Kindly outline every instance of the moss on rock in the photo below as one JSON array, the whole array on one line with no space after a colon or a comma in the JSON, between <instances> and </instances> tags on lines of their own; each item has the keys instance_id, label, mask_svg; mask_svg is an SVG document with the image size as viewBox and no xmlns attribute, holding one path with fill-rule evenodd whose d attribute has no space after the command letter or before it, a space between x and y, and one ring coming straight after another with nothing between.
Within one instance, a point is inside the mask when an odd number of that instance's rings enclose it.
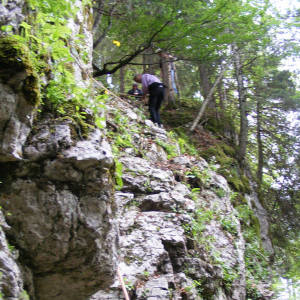
<instances>
[{"instance_id":1,"label":"moss on rock","mask_svg":"<svg viewBox=\"0 0 300 300\"><path fill-rule=\"evenodd\" d=\"M236 152L234 148L223 142L217 144L208 148L208 149L201 151L201 156L210 161L213 156L220 167L217 172L224 176L230 185L233 189L239 192L246 193L250 193L250 186L248 178L243 174L242 175L239 167L238 162L235 158Z\"/></svg>"},{"instance_id":2,"label":"moss on rock","mask_svg":"<svg viewBox=\"0 0 300 300\"><path fill-rule=\"evenodd\" d=\"M40 89L39 78L34 65L30 56L30 51L25 44L23 44L19 37L13 36L8 36L0 39L0 79L5 82L9 82L12 76L14 76L18 73L24 73L25 78L23 82L22 89L25 99L31 104L36 105L40 102Z\"/></svg>"}]
</instances>

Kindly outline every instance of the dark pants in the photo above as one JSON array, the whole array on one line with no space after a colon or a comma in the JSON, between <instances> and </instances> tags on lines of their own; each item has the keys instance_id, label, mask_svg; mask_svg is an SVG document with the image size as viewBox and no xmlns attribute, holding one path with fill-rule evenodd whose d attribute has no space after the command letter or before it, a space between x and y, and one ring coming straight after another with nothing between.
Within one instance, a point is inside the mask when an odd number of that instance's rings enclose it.
<instances>
[{"instance_id":1,"label":"dark pants","mask_svg":"<svg viewBox=\"0 0 300 300\"><path fill-rule=\"evenodd\" d=\"M164 98L164 86L162 83L154 82L149 87L149 106L150 118L153 123L158 123L156 124L161 125L159 110L161 106L162 102Z\"/></svg>"}]
</instances>

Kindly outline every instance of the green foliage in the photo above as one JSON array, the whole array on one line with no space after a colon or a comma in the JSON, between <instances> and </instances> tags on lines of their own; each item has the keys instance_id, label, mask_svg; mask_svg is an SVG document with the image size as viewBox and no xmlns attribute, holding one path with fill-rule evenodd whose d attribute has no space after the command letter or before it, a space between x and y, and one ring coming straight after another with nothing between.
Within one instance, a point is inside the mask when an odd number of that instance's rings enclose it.
<instances>
[{"instance_id":1,"label":"green foliage","mask_svg":"<svg viewBox=\"0 0 300 300\"><path fill-rule=\"evenodd\" d=\"M115 14L102 14L103 22L99 23L98 36L106 32L106 37L98 48L104 54L100 61L104 72L111 73L118 67L118 59L122 59L125 55L134 58L137 51L151 45L155 48L167 49L176 55L183 56L192 61L214 61L225 55L232 43L240 44L251 41L256 41L273 22L266 12L265 5L258 1L253 4L245 3L241 1L230 2L222 0L217 0L212 2L194 1L148 1L123 1L118 3L102 2L102 9L107 12L113 11ZM120 41L118 45L114 44L114 40Z\"/></svg>"},{"instance_id":2,"label":"green foliage","mask_svg":"<svg viewBox=\"0 0 300 300\"><path fill-rule=\"evenodd\" d=\"M209 168L206 168L201 171L198 167L192 167L192 168L188 170L185 174L188 179L188 183L189 181L193 188L200 188L204 186L207 186L211 178L210 172Z\"/></svg>"},{"instance_id":3,"label":"green foliage","mask_svg":"<svg viewBox=\"0 0 300 300\"><path fill-rule=\"evenodd\" d=\"M234 281L240 277L240 275L238 271L234 268L232 268L228 266L225 266L227 265L223 263L221 264L220 264L222 268L223 276L223 282L225 287L227 291L231 291L230 290Z\"/></svg>"},{"instance_id":4,"label":"green foliage","mask_svg":"<svg viewBox=\"0 0 300 300\"><path fill-rule=\"evenodd\" d=\"M210 256L210 263L217 266L221 268L222 272L222 282L227 291L230 292L233 282L238 279L240 275L238 271L235 267L231 267L226 264L220 257L220 252L216 250L214 246L213 241L210 236L204 235L203 233L207 225L214 219L218 219L219 217L216 211L211 210L197 209L194 214L190 225L185 225L184 228L194 241L196 250L199 247L206 249L205 250ZM230 233L235 236L237 235L237 224L235 218L232 216L224 216L220 221L222 228ZM194 286L198 291L199 295L200 294L205 291L205 284L201 281L194 281ZM185 272L189 273L188 268Z\"/></svg>"},{"instance_id":5,"label":"green foliage","mask_svg":"<svg viewBox=\"0 0 300 300\"><path fill-rule=\"evenodd\" d=\"M191 191L191 192L190 196L192 200L196 202L198 199L198 195L201 189L199 188L193 188Z\"/></svg>"},{"instance_id":6,"label":"green foliage","mask_svg":"<svg viewBox=\"0 0 300 300\"><path fill-rule=\"evenodd\" d=\"M225 143L219 143L207 149L200 152L201 156L202 156L208 160L214 159L221 167L216 171L225 177L232 188L237 191L244 193L250 193L250 188L249 181L245 175L240 173L242 172L237 161L234 149Z\"/></svg>"},{"instance_id":7,"label":"green foliage","mask_svg":"<svg viewBox=\"0 0 300 300\"><path fill-rule=\"evenodd\" d=\"M128 118L120 113L119 111L115 111L113 115L114 130L110 131L107 135L110 139L111 141L114 154L117 155L125 148L131 148L135 150L136 152L138 151L134 145L132 139L132 135L137 132L136 128L134 126L130 126L128 122Z\"/></svg>"},{"instance_id":8,"label":"green foliage","mask_svg":"<svg viewBox=\"0 0 300 300\"><path fill-rule=\"evenodd\" d=\"M261 282L265 281L268 282L271 276L269 266L268 257L261 245L261 241L254 231L249 230L243 233L246 240L245 263L246 269L247 295L252 295L253 297L255 287ZM258 293L258 291L255 292Z\"/></svg>"},{"instance_id":9,"label":"green foliage","mask_svg":"<svg viewBox=\"0 0 300 300\"><path fill-rule=\"evenodd\" d=\"M145 280L149 280L150 273L148 272L150 271L145 270L143 273L144 278Z\"/></svg>"},{"instance_id":10,"label":"green foliage","mask_svg":"<svg viewBox=\"0 0 300 300\"><path fill-rule=\"evenodd\" d=\"M116 158L114 159L115 163L115 171L114 176L116 184L115 186L116 190L121 190L123 186L123 182L122 177L123 171L122 173L123 167L121 162L119 162Z\"/></svg>"},{"instance_id":11,"label":"green foliage","mask_svg":"<svg viewBox=\"0 0 300 300\"><path fill-rule=\"evenodd\" d=\"M129 134L125 134L121 135L117 135L115 140L115 144L117 147L124 148L131 148L133 147L131 137Z\"/></svg>"},{"instance_id":12,"label":"green foliage","mask_svg":"<svg viewBox=\"0 0 300 300\"><path fill-rule=\"evenodd\" d=\"M21 29L21 35L12 35L8 27L0 28L9 34L6 38L1 39L1 48L5 51L3 56L0 49L0 64L8 70L12 68L18 71L25 70L27 75L23 87L23 92L27 100L33 104L38 104L41 97L43 97L43 102L48 110L52 110L60 117L70 116L81 128L84 134L91 126L86 123L96 121L97 126L103 127L97 115L96 120L86 119L86 106L98 115L101 107L97 104L99 97L94 103L87 101L93 97L89 88L84 88L79 86L75 79L72 64L78 63L73 57L71 53L71 49L77 48L81 50L82 59L86 58L87 53L82 35L72 36L68 23L70 18L74 18L79 9L75 4L75 0L66 0L60 1L46 0L47 1L27 0L29 7L34 13L28 18L27 22L23 21L20 25ZM39 78L47 78L48 85L40 84ZM86 1L85 5L89 5L90 1ZM7 67L4 66L5 63L10 65ZM39 94L42 88L42 96Z\"/></svg>"},{"instance_id":13,"label":"green foliage","mask_svg":"<svg viewBox=\"0 0 300 300\"><path fill-rule=\"evenodd\" d=\"M185 139L180 137L178 139L178 143L182 154L188 154L196 156L198 153L195 147Z\"/></svg>"},{"instance_id":14,"label":"green foliage","mask_svg":"<svg viewBox=\"0 0 300 300\"><path fill-rule=\"evenodd\" d=\"M299 198L299 168L295 167L299 160L299 144L296 145L296 137L287 132L288 125L283 110L296 109L299 102L289 72L276 70L279 59L271 60L264 53L268 52L269 57L274 57L276 52L282 51L271 44L269 30L273 33L279 21L268 15L268 1L226 1L222 0L210 1L145 1L97 1L104 5L100 11L104 11L98 30L98 34L106 33L104 42L100 47L100 59L95 55L97 63L102 67L115 66L118 59L127 58L136 51L148 47L166 49L176 56L184 59L179 66L180 82L185 95L191 98L180 102L180 109L163 112L163 117L170 126L177 127L178 141L181 153L197 156L198 152L183 129L194 117L201 104L194 96L200 90L204 97L202 79L199 86L199 64L210 65L206 77L209 90L214 81L221 62L229 61L228 56L232 56L232 48L239 48L243 66L243 80L248 83L245 89L247 114L255 121L257 114L262 116L264 168L272 182L267 184L267 174L264 174L260 192L261 199L265 194L268 201L266 206L280 225L274 223L272 227L273 235L280 232L279 227L284 228L284 234L275 235L278 242L283 238L297 241L290 232L295 231L299 209L297 202ZM6 69L7 62L15 71L25 70L27 77L23 91L27 100L34 105L38 104L40 98L40 86L39 77L51 79L48 85L42 87L44 103L62 117L71 116L86 132L94 121L99 128L103 127L104 116L98 114L105 106L105 96L90 95L90 89L78 87L74 77L73 63L77 63L72 56L71 48L77 51L81 56L82 61L88 62L88 55L82 34L72 38L71 31L67 26L68 18L74 18L78 9L74 0L65 1L45 0L27 0L32 13L26 22L21 23L21 35L4 38L0 40L0 69ZM223 135L228 133L228 127L236 134L240 117L237 105L236 88L230 69L214 95L212 106L216 105L203 121L203 126L211 131L217 139L222 141L209 148L210 143L204 143L201 154L208 160L214 161L219 165L218 172L224 176L235 191L231 197L235 206L245 202L245 198L235 193L247 193L251 191L249 181L241 170L236 158L238 149L224 142ZM255 270L255 264L263 265L263 254L260 248L260 241L254 238L259 234L259 224L246 206L242 205L238 207L240 220L246 229L245 237L249 244L247 251L247 265L251 271L247 283L254 279L264 278L263 270ZM117 114L113 117L117 128L109 133L115 154L126 148L134 148L132 134L135 130L129 127L125 118ZM193 169L186 174L188 178L194 180L192 198L196 199L197 189L209 182L209 172ZM257 124L250 124L249 132L250 140L249 155L253 171L257 162L257 141L252 137L256 134ZM189 229L200 239L204 224L209 221L209 217L197 212L193 225ZM173 144L161 141L156 141L166 150L169 159L179 153ZM122 165L116 160L116 186L122 188ZM230 219L224 218L220 221L224 229L234 234L235 229ZM289 271L294 276L296 272L292 267L296 254L287 246L288 251L291 252ZM224 270L224 282L233 282L232 272ZM90 120L84 107L91 107L96 119ZM12 34L12 26L1 26L2 33ZM263 99L261 112L253 111L259 99ZM220 198L225 195L223 190L215 188L215 192ZM87 99L97 97L95 102L87 104ZM91 6L91 0L84 0L83 4ZM254 285L248 284L249 295L255 295L249 290ZM2 72L1 78L11 76ZM279 189L273 189L274 182L278 185ZM262 275L255 278L255 272ZM1 4L7 4L7 0L3 0ZM115 39L121 44L113 43ZM229 112L230 118L225 115Z\"/></svg>"},{"instance_id":15,"label":"green foliage","mask_svg":"<svg viewBox=\"0 0 300 300\"><path fill-rule=\"evenodd\" d=\"M168 158L169 159L178 155L178 153L176 145L174 145L170 144L158 139L156 139L155 142L160 146L167 152Z\"/></svg>"},{"instance_id":16,"label":"green foliage","mask_svg":"<svg viewBox=\"0 0 300 300\"><path fill-rule=\"evenodd\" d=\"M33 105L37 105L40 100L40 85L39 78L37 73L38 69L38 66L32 56L30 51L26 45L20 40L18 36L7 36L0 39L0 69L7 70L5 73L1 71L0 77L6 81L8 81L12 75L12 74L20 72L25 72L26 76L22 89L24 95L26 100Z\"/></svg>"},{"instance_id":17,"label":"green foliage","mask_svg":"<svg viewBox=\"0 0 300 300\"><path fill-rule=\"evenodd\" d=\"M74 60L70 52L69 44L71 37L71 30L67 27L68 18L75 16L77 9L74 5L74 1L72 0L57 1L49 0L42 2L34 0L29 0L29 5L31 9L35 10L36 14L35 15L34 26L24 22L21 23L22 30L22 36L23 41L31 46L31 52L35 54L36 59L50 58L51 56L52 62L51 67L52 79L46 89L46 95L51 102L56 106L70 99L71 95L75 92L76 84L72 70L68 69L68 67ZM79 98L77 103L80 103Z\"/></svg>"},{"instance_id":18,"label":"green foliage","mask_svg":"<svg viewBox=\"0 0 300 300\"><path fill-rule=\"evenodd\" d=\"M238 213L238 218L240 219L243 229L243 233L246 243L245 258L247 289L247 295L250 296L260 292L256 288L260 282L269 280L270 273L268 260L268 256L262 248L259 236L259 228L257 228L256 220L251 209L246 205L241 205L237 207ZM238 235L236 219L235 216L231 215L220 218L215 211L209 210L197 209L193 217L190 225L185 225L184 228L194 241L198 247L204 247L210 254L212 264L219 266L222 270L222 281L227 291L230 291L233 283L240 276L238 270L234 267L230 267L225 262L220 259L220 253L214 249L212 241L205 235L203 233L207 225L215 218L219 218L222 228L234 236Z\"/></svg>"},{"instance_id":19,"label":"green foliage","mask_svg":"<svg viewBox=\"0 0 300 300\"><path fill-rule=\"evenodd\" d=\"M222 198L226 196L226 191L223 189L219 187L220 188L213 188L213 190L219 198Z\"/></svg>"},{"instance_id":20,"label":"green foliage","mask_svg":"<svg viewBox=\"0 0 300 300\"><path fill-rule=\"evenodd\" d=\"M257 288L258 283L270 280L270 276L269 259L268 255L263 248L260 238L260 230L259 223L258 219L254 216L253 212L248 205L244 204L237 207L236 208L238 212L238 218L240 219L242 227L242 232L246 243L245 254L246 278L246 284L247 296L252 299L259 299L260 294Z\"/></svg>"},{"instance_id":21,"label":"green foliage","mask_svg":"<svg viewBox=\"0 0 300 300\"><path fill-rule=\"evenodd\" d=\"M286 275L291 279L295 281L300 281L300 276L299 272L300 268L300 239L299 237L292 240L290 240L288 245L289 255L287 260L286 261L289 267Z\"/></svg>"},{"instance_id":22,"label":"green foliage","mask_svg":"<svg viewBox=\"0 0 300 300\"><path fill-rule=\"evenodd\" d=\"M10 25L2 25L0 28L1 31L4 32L9 33L13 31L13 27Z\"/></svg>"},{"instance_id":23,"label":"green foliage","mask_svg":"<svg viewBox=\"0 0 300 300\"><path fill-rule=\"evenodd\" d=\"M236 219L231 215L227 216L226 216L222 218L221 218L220 222L223 229L235 236L237 236L238 233Z\"/></svg>"},{"instance_id":24,"label":"green foliage","mask_svg":"<svg viewBox=\"0 0 300 300\"><path fill-rule=\"evenodd\" d=\"M207 243L207 238L203 236L203 231L204 231L207 224L213 219L214 213L212 210L205 210L197 209L195 212L190 225L184 225L184 228L187 233L192 237L196 244L201 245L201 244L206 245L208 248L209 246Z\"/></svg>"},{"instance_id":25,"label":"green foliage","mask_svg":"<svg viewBox=\"0 0 300 300\"><path fill-rule=\"evenodd\" d=\"M192 293L192 289L195 288L197 290L197 294L200 295L204 291L203 284L201 280L198 280L194 279L192 285L188 286L185 286L183 289L183 291L187 294L188 294Z\"/></svg>"},{"instance_id":26,"label":"green foliage","mask_svg":"<svg viewBox=\"0 0 300 300\"><path fill-rule=\"evenodd\" d=\"M181 153L183 154L187 154L195 156L198 156L199 153L191 139L189 138L187 134L185 134L183 130L179 129L176 129L175 131L177 135L177 141L179 145Z\"/></svg>"},{"instance_id":27,"label":"green foliage","mask_svg":"<svg viewBox=\"0 0 300 300\"><path fill-rule=\"evenodd\" d=\"M198 280L194 279L193 281L193 285L196 289L199 295L200 294L203 292L203 288L202 285L203 285L201 281L202 280Z\"/></svg>"},{"instance_id":28,"label":"green foliage","mask_svg":"<svg viewBox=\"0 0 300 300\"><path fill-rule=\"evenodd\" d=\"M19 300L30 300L30 298L28 294L25 290L23 290L20 295Z\"/></svg>"},{"instance_id":29,"label":"green foliage","mask_svg":"<svg viewBox=\"0 0 300 300\"><path fill-rule=\"evenodd\" d=\"M131 291L135 289L134 284L129 280L125 277L123 278L124 280L125 286L128 291Z\"/></svg>"},{"instance_id":30,"label":"green foliage","mask_svg":"<svg viewBox=\"0 0 300 300\"><path fill-rule=\"evenodd\" d=\"M181 103L181 107L180 109L168 110L163 110L161 114L162 118L166 124L167 124L173 128L180 128L181 126L185 126L187 123L192 122L194 118L196 115L197 110L199 107L199 103L196 102L192 103L189 102L190 106L184 102ZM183 130L180 131L183 132Z\"/></svg>"}]
</instances>

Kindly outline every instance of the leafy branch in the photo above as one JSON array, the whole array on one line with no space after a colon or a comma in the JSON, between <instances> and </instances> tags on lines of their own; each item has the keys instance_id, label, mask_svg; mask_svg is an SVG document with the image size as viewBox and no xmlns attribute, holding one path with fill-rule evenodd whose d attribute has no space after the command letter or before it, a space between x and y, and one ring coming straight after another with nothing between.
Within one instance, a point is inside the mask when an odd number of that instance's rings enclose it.
<instances>
[{"instance_id":1,"label":"leafy branch","mask_svg":"<svg viewBox=\"0 0 300 300\"><path fill-rule=\"evenodd\" d=\"M101 76L107 74L112 74L114 73L122 67L126 65L130 62L136 57L143 52L151 47L152 44L155 39L172 21L168 20L155 32L152 35L145 44L138 47L133 53L123 56L119 61L115 62L109 62L104 64L102 69L99 69L94 63L93 66L95 70L96 70L93 75L95 77ZM112 68L108 68L109 65L117 65L113 67Z\"/></svg>"}]
</instances>

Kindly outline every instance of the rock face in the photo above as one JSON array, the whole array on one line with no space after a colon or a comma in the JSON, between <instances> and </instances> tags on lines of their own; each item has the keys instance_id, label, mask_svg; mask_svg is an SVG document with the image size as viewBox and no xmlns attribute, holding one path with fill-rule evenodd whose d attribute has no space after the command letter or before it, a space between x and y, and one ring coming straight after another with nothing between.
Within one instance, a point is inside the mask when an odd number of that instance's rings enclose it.
<instances>
[{"instance_id":1,"label":"rock face","mask_svg":"<svg viewBox=\"0 0 300 300\"><path fill-rule=\"evenodd\" d=\"M5 235L1 233L2 250L0 263L3 274L1 281L2 293L9 299L20 299L25 287L31 299L41 300L56 299L63 300L70 299L111 300L124 299L117 273L119 268L131 299L218 300L246 300L245 243L238 214L230 202L232 194L225 179L219 175L202 158L181 154L179 147L166 131L141 118L141 112L125 102L112 98L107 106L108 124L114 124L112 128L91 130L87 139L81 139L74 130L75 124L70 119L56 120L46 114L35 123L22 149L22 159L15 162L9 161L1 163L1 202L8 225L3 221L3 229L10 243L19 253L18 259L9 252ZM123 183L117 192L114 188L115 157L123 166L121 175ZM116 147L119 135L131 136L130 143L119 145L120 153L112 155L111 146ZM122 115L124 119L116 127L114 115ZM171 158L165 145L171 146L174 152ZM261 299L269 299L271 295L261 292Z\"/></svg>"},{"instance_id":2,"label":"rock face","mask_svg":"<svg viewBox=\"0 0 300 300\"><path fill-rule=\"evenodd\" d=\"M130 145L120 146L121 152L116 156L123 167L122 175L123 185L118 191L114 191L114 157L110 143L115 149L117 140L113 140L109 127L103 130L92 130L86 140L73 133L75 124L70 120L54 120L47 114L37 121L25 143L20 162L1 162L1 201L9 226L3 228L9 241L20 253L17 262L6 250L7 260L11 262L10 269L3 267L5 273L2 291L13 295L10 299L17 299L25 286L32 299L71 299L110 300L124 299L117 275L119 269L132 299L188 299L241 300L246 298L245 244L238 215L230 202L231 192L225 179L219 175L201 158L181 154L178 146L166 131L139 117L140 112L128 104L112 98L107 108L108 124L114 123L113 115L119 113L126 119L114 134L123 133L122 128L126 122L126 133L132 137ZM168 157L167 151L162 147L163 143L171 145L175 154L173 158ZM8 286L8 279L13 273L14 279Z\"/></svg>"},{"instance_id":3,"label":"rock face","mask_svg":"<svg viewBox=\"0 0 300 300\"><path fill-rule=\"evenodd\" d=\"M116 226L114 222L116 211L113 193L113 175L114 162L110 147L100 130L94 130L85 141L76 133L76 125L71 119L54 121L54 116L45 114L33 123L35 109L38 104L38 82L31 62L26 47L10 36L2 36L0 42L0 144L1 192L0 199L8 225L3 221L1 233L1 295L6 299L23 299L24 287L32 299L86 299L96 291L111 284L116 267ZM91 8L85 7L80 0L73 4L79 8L75 20L71 19L69 23L73 36L84 33L84 42L82 47L74 47L72 54L76 62L73 67L75 79L82 88L90 84L87 74L91 70L92 36L89 28ZM0 25L9 25L12 31L17 32L19 23L24 19L21 13L25 1L2 1L0 8ZM8 249L16 249L20 258L13 257ZM83 64L79 51L86 53L85 57L89 62ZM33 83L32 90L28 90L29 84ZM4 235L4 232L9 241L9 247Z\"/></svg>"},{"instance_id":4,"label":"rock face","mask_svg":"<svg viewBox=\"0 0 300 300\"><path fill-rule=\"evenodd\" d=\"M2 1L0 4L0 26L10 26L12 30L16 30L17 29L19 24L23 21L24 17L23 13L22 13L25 0L8 0L6 1Z\"/></svg>"},{"instance_id":5,"label":"rock face","mask_svg":"<svg viewBox=\"0 0 300 300\"><path fill-rule=\"evenodd\" d=\"M5 210L13 213L6 218L11 227L7 232L17 249L22 249L20 260L32 270L33 282L36 299L84 299L100 285L105 286L111 282L112 273L115 268L115 234L111 233L115 211L112 192L112 183L110 169L113 165L113 161L109 146L99 131L95 131L88 140L78 142L71 146L72 142L70 135L69 124L49 124L45 123L36 129L36 135L32 136L31 145L25 148L26 162L18 163L13 172L11 163L4 165L4 178L1 201ZM44 147L44 151L39 152L40 156L35 155L42 143ZM11 181L7 178L13 174L14 179Z\"/></svg>"},{"instance_id":6,"label":"rock face","mask_svg":"<svg viewBox=\"0 0 300 300\"><path fill-rule=\"evenodd\" d=\"M22 155L22 148L30 132L32 123L34 106L29 104L24 97L22 93L16 94L10 86L6 84L0 82L0 96L1 100L0 121L0 139L1 137L0 152L1 156L0 161L11 161L20 160Z\"/></svg>"},{"instance_id":7,"label":"rock face","mask_svg":"<svg viewBox=\"0 0 300 300\"><path fill-rule=\"evenodd\" d=\"M5 299L18 299L23 292L23 281L21 272L19 267L16 262L17 258L17 253L7 242L3 229L7 229L9 228L4 219L2 212L0 212L1 227L0 232L0 265L1 275L0 288L3 296L5 296Z\"/></svg>"},{"instance_id":8,"label":"rock face","mask_svg":"<svg viewBox=\"0 0 300 300\"><path fill-rule=\"evenodd\" d=\"M127 120L130 129L140 122L143 126L138 137L133 140L132 148L148 150L142 159L137 151L130 151L127 147L120 156L119 160L123 166L123 188L115 194L118 211L119 237L119 267L132 299L241 299L245 299L245 287L244 240L242 236L240 224L235 211L230 202L230 190L225 179L211 170L203 159L180 154L172 160L168 160L166 154L158 155L162 149L153 141L160 140L171 143L166 131L156 127L151 123L140 120L125 103L115 102L111 107L112 114L118 107ZM201 190L193 194L190 188L179 180L196 169L206 175L206 181ZM112 299L110 300L124 299L117 279L109 291L99 291L89 300ZM233 230L227 231L223 229L220 220L231 219ZM218 197L217 191L222 191ZM190 177L191 183L195 178Z\"/></svg>"},{"instance_id":9,"label":"rock face","mask_svg":"<svg viewBox=\"0 0 300 300\"><path fill-rule=\"evenodd\" d=\"M26 69L30 68L27 55L13 43L13 40L8 40L0 34L0 97L1 101L0 118L0 161L12 161L21 159L22 151L22 147L25 142L30 130L32 122L34 105L27 101L23 83L30 77ZM3 2L0 5L0 26L8 26L12 30L18 28L19 23L24 19L22 12L24 1L11 1L9 0L4 7Z\"/></svg>"}]
</instances>

